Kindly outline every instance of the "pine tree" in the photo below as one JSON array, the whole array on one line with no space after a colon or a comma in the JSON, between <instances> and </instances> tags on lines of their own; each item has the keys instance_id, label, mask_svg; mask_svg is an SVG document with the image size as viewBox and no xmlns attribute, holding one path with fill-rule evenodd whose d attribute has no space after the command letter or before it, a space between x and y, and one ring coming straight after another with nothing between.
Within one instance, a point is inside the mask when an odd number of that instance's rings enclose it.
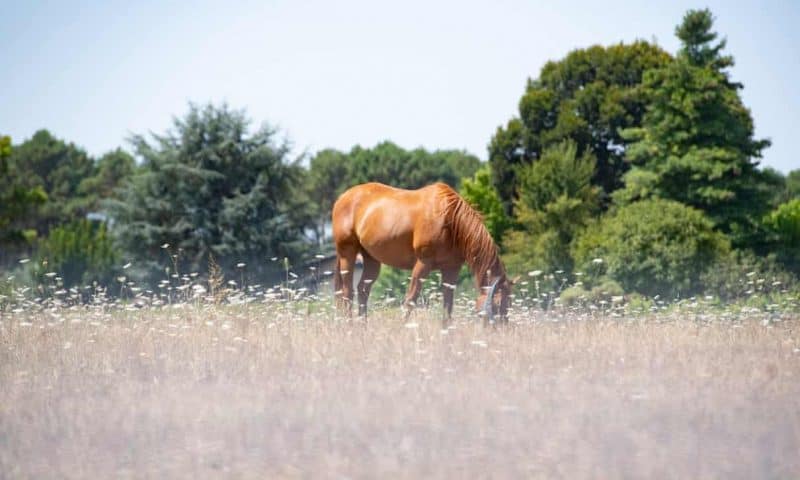
<instances>
[{"instance_id":1,"label":"pine tree","mask_svg":"<svg viewBox=\"0 0 800 480\"><path fill-rule=\"evenodd\" d=\"M769 201L767 189L761 188L763 179L756 160L770 141L754 138L753 120L749 111L743 104L739 94L741 85L732 81L727 69L734 64L732 57L722 54L726 41L716 42L717 34L712 31L713 17L709 10L691 10L675 30L683 45L675 60L664 67L647 71L644 82L649 94L650 104L641 128L627 129L622 135L633 142L628 148L627 157L635 166L625 177L626 189L615 193L616 200L622 204L648 197L658 197L674 200L705 211L721 231L731 235L736 245L743 245L749 241Z\"/></svg>"},{"instance_id":2,"label":"pine tree","mask_svg":"<svg viewBox=\"0 0 800 480\"><path fill-rule=\"evenodd\" d=\"M199 107L192 105L187 116L174 122L174 130L153 137L153 141L137 135L132 140L135 152L142 160L142 165L122 189L118 199L107 204L114 223L113 233L124 250L134 260L133 273L153 281L163 279L166 266L174 273L206 272L210 254L226 269L231 270L239 263L246 263L248 273L262 279L277 271L279 267L269 259L287 257L293 262L299 260L309 247L303 231L311 223L303 186L305 172L296 161L289 160L289 145L275 141L276 132L267 126L249 134L247 120L243 112L210 105Z\"/></svg>"}]
</instances>

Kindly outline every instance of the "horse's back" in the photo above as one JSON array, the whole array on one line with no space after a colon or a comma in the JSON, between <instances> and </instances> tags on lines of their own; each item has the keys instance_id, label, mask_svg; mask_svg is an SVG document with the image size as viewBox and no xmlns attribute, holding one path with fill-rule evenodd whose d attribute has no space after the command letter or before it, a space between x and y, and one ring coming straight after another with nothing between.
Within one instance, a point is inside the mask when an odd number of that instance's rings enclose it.
<instances>
[{"instance_id":1,"label":"horse's back","mask_svg":"<svg viewBox=\"0 0 800 480\"><path fill-rule=\"evenodd\" d=\"M407 190L393 187L378 183L368 183L352 187L342 194L336 202L333 209L333 228L334 240L338 247L356 243L365 251L383 263L409 269L409 264L413 265L415 242L419 243L421 232L428 231L438 223L437 193L443 188L444 184L435 184L415 190Z\"/></svg>"},{"instance_id":2,"label":"horse's back","mask_svg":"<svg viewBox=\"0 0 800 480\"><path fill-rule=\"evenodd\" d=\"M365 205L369 205L382 198L385 198L392 193L403 190L376 182L355 185L342 193L338 198L334 204L332 212L332 225L334 238L346 236L355 228L356 216Z\"/></svg>"}]
</instances>

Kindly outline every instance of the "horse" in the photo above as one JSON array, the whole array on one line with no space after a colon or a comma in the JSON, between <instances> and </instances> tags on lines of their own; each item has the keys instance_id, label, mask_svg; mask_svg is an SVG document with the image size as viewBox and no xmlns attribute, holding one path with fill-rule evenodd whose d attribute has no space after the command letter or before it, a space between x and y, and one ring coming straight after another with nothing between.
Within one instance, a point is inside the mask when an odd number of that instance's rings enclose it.
<instances>
[{"instance_id":1,"label":"horse","mask_svg":"<svg viewBox=\"0 0 800 480\"><path fill-rule=\"evenodd\" d=\"M432 270L441 270L442 280L445 325L451 319L455 286L460 268L466 261L471 271L479 294L475 310L484 312L486 321L492 321L496 312L503 321L506 317L513 281L507 277L505 268L499 257L497 246L483 223L482 216L447 184L437 183L414 190L401 189L374 182L354 186L340 195L332 208L332 228L337 257L334 275L334 288L337 307L348 316L352 316L353 276L357 255L361 254L363 261L363 271L357 287L359 315L366 316L368 300L372 286L380 271L381 264L412 271L410 283L402 305L407 318L414 306L422 286L422 281Z\"/></svg>"}]
</instances>

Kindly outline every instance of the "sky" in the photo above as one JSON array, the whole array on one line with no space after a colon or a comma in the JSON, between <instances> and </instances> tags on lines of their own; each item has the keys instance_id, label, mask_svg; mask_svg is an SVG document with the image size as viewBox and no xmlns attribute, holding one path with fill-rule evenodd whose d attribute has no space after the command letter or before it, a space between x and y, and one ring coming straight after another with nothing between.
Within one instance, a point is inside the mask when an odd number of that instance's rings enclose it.
<instances>
[{"instance_id":1,"label":"sky","mask_svg":"<svg viewBox=\"0 0 800 480\"><path fill-rule=\"evenodd\" d=\"M248 1L202 2L106 1L90 2L0 1L0 131L19 143L43 127L97 155L118 147L131 148L127 140L132 134L163 133L188 110L189 103L226 102L233 108L245 109L255 128L265 123L280 129L298 155L330 147L344 150L390 140L406 148L464 149L486 160L486 147L495 130L514 116L527 79L536 77L546 61L562 59L572 49L640 40L654 41L673 54L679 47L673 31L687 9L709 7L717 18L716 30L728 40L727 52L736 58L731 77L745 85L741 95L754 116L757 136L770 138L774 145L764 152L763 164L785 172L800 167L800 157L794 153L800 126L800 2L794 0L757 2L710 1L700 4L678 1L452 1Z\"/></svg>"}]
</instances>

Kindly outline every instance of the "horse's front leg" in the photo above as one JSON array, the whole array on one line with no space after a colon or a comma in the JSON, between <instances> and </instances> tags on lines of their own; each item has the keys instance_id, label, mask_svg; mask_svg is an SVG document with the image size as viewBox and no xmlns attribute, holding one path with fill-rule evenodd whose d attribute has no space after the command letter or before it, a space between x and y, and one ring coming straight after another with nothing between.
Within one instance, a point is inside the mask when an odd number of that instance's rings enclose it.
<instances>
[{"instance_id":1,"label":"horse's front leg","mask_svg":"<svg viewBox=\"0 0 800 480\"><path fill-rule=\"evenodd\" d=\"M455 288L458 278L459 268L452 269L442 269L442 290L444 309L445 310L444 314L443 325L446 326L451 319L453 306Z\"/></svg>"},{"instance_id":2,"label":"horse's front leg","mask_svg":"<svg viewBox=\"0 0 800 480\"><path fill-rule=\"evenodd\" d=\"M431 266L418 259L412 271L411 280L403 304L403 308L405 312L404 317L406 320L409 316L422 289L422 281L428 274L431 270Z\"/></svg>"}]
</instances>

